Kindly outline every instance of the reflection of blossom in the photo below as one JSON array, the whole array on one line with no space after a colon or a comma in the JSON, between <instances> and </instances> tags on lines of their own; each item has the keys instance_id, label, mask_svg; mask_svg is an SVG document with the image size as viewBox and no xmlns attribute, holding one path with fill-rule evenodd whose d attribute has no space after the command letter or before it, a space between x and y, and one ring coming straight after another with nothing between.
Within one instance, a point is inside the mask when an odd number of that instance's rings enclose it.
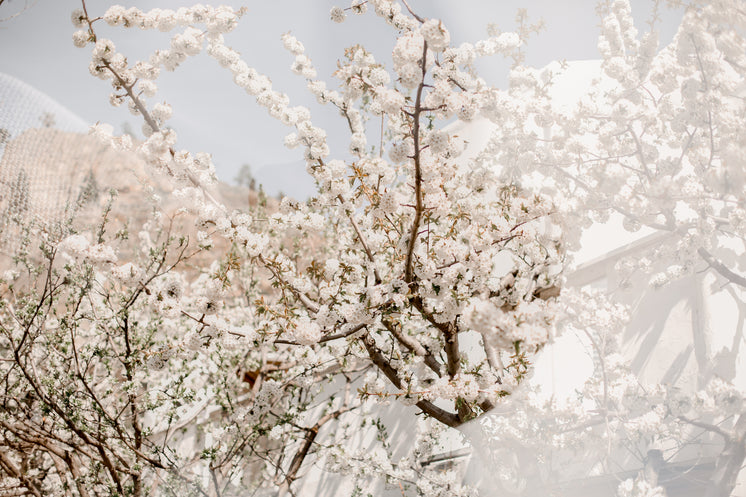
<instances>
[{"instance_id":1,"label":"reflection of blossom","mask_svg":"<svg viewBox=\"0 0 746 497\"><path fill-rule=\"evenodd\" d=\"M617 488L617 497L666 497L666 493L664 488L659 486L653 486L643 479L642 478L624 480Z\"/></svg>"}]
</instances>

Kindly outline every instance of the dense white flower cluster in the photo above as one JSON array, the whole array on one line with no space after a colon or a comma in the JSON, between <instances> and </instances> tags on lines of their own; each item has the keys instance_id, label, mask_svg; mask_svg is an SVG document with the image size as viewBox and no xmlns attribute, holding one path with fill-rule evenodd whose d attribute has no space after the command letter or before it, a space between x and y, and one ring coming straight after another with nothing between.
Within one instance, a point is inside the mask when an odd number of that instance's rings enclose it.
<instances>
[{"instance_id":1,"label":"dense white flower cluster","mask_svg":"<svg viewBox=\"0 0 746 497\"><path fill-rule=\"evenodd\" d=\"M687 9L673 43L659 50L656 32L638 36L627 0L613 1L603 19L599 41L604 76L593 84L589 94L574 108L558 109L551 101L552 78L563 78L561 69L557 74L513 71L515 90L531 97L521 111L528 118L512 130L505 126L495 144L496 160L508 167L509 174L525 176L534 172L553 179L543 191L565 198L570 224L579 225L595 220L605 222L612 213L623 218L623 227L632 233L644 229L661 233L661 241L633 265L626 263L624 278L637 273L649 275L651 285L660 286L694 272L705 264L718 269L726 266L744 273L743 225L738 223L744 174L735 165L746 153L743 122L744 112L742 50L733 50L735 46L744 47L742 15L725 18L722 13L734 7L730 2L715 6L696 3ZM529 131L532 119L552 137L542 145ZM575 245L577 238L568 236L568 242ZM727 247L738 247L736 256ZM719 271L727 279L731 273Z\"/></svg>"},{"instance_id":2,"label":"dense white flower cluster","mask_svg":"<svg viewBox=\"0 0 746 497\"><path fill-rule=\"evenodd\" d=\"M91 244L87 237L81 234L75 234L67 237L59 243L58 248L62 253L73 260L84 260L94 264L109 263L116 263L117 257L114 248L109 245L101 243Z\"/></svg>"},{"instance_id":3,"label":"dense white flower cluster","mask_svg":"<svg viewBox=\"0 0 746 497\"><path fill-rule=\"evenodd\" d=\"M441 21L436 19L430 19L423 24L420 30L421 34L431 50L439 52L447 48L450 42L450 36L448 32Z\"/></svg>"},{"instance_id":4,"label":"dense white flower cluster","mask_svg":"<svg viewBox=\"0 0 746 497\"><path fill-rule=\"evenodd\" d=\"M293 332L293 336L296 342L302 345L312 345L319 342L322 336L320 327L317 323L312 321L307 317L302 317L296 321L296 326Z\"/></svg>"},{"instance_id":5,"label":"dense white flower cluster","mask_svg":"<svg viewBox=\"0 0 746 497\"><path fill-rule=\"evenodd\" d=\"M120 281L123 286L131 286L137 284L142 276L142 270L131 262L126 263L116 267L111 270L111 274L113 278Z\"/></svg>"}]
</instances>

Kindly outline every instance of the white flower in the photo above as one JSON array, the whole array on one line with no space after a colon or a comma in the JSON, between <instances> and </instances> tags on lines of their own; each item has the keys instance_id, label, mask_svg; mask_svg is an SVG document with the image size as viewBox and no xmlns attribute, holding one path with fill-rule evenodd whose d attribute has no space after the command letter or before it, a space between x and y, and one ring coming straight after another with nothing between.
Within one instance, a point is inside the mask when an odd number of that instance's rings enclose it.
<instances>
[{"instance_id":1,"label":"white flower","mask_svg":"<svg viewBox=\"0 0 746 497\"><path fill-rule=\"evenodd\" d=\"M428 142L430 149L433 154L439 154L447 150L449 143L449 136L447 132L440 130L434 130L428 137Z\"/></svg>"},{"instance_id":2,"label":"white flower","mask_svg":"<svg viewBox=\"0 0 746 497\"><path fill-rule=\"evenodd\" d=\"M394 65L397 70L403 65L412 63L418 65L423 55L424 45L424 37L418 32L407 32L398 39L392 54Z\"/></svg>"},{"instance_id":3,"label":"white flower","mask_svg":"<svg viewBox=\"0 0 746 497\"><path fill-rule=\"evenodd\" d=\"M58 248L59 249L68 254L75 257L83 256L90 245L90 243L84 235L79 234L75 234L67 237L59 243Z\"/></svg>"},{"instance_id":4,"label":"white flower","mask_svg":"<svg viewBox=\"0 0 746 497\"><path fill-rule=\"evenodd\" d=\"M263 253L269 241L269 237L265 234L249 233L247 234L241 233L246 236L246 249L249 257L257 257Z\"/></svg>"},{"instance_id":5,"label":"white flower","mask_svg":"<svg viewBox=\"0 0 746 497\"><path fill-rule=\"evenodd\" d=\"M123 285L128 286L136 284L140 279L142 275L142 270L131 262L128 262L124 264L116 267L111 270L111 275Z\"/></svg>"},{"instance_id":6,"label":"white flower","mask_svg":"<svg viewBox=\"0 0 746 497\"><path fill-rule=\"evenodd\" d=\"M335 276L340 267L339 260L332 258L326 260L324 270L324 275L326 279L330 280L334 279Z\"/></svg>"},{"instance_id":7,"label":"white flower","mask_svg":"<svg viewBox=\"0 0 746 497\"><path fill-rule=\"evenodd\" d=\"M404 87L412 89L417 87L422 78L422 72L420 66L416 63L412 62L401 65L397 70L399 76L399 80Z\"/></svg>"},{"instance_id":8,"label":"white flower","mask_svg":"<svg viewBox=\"0 0 746 497\"><path fill-rule=\"evenodd\" d=\"M77 28L82 28L86 26L86 21L87 19L83 10L81 9L75 9L71 14L71 21L73 25Z\"/></svg>"},{"instance_id":9,"label":"white flower","mask_svg":"<svg viewBox=\"0 0 746 497\"><path fill-rule=\"evenodd\" d=\"M351 136L350 143L350 152L356 154L362 155L365 151L366 145L366 137L364 133L355 133Z\"/></svg>"},{"instance_id":10,"label":"white flower","mask_svg":"<svg viewBox=\"0 0 746 497\"><path fill-rule=\"evenodd\" d=\"M165 103L156 103L151 112L152 117L156 119L162 123L170 118L172 114L172 107Z\"/></svg>"},{"instance_id":11,"label":"white flower","mask_svg":"<svg viewBox=\"0 0 746 497\"><path fill-rule=\"evenodd\" d=\"M410 141L402 141L394 144L391 148L389 152L389 156L390 160L394 163L400 163L405 161L414 154L413 143Z\"/></svg>"},{"instance_id":12,"label":"white flower","mask_svg":"<svg viewBox=\"0 0 746 497\"><path fill-rule=\"evenodd\" d=\"M294 55L299 55L304 53L305 49L302 43L289 33L284 33L281 38L283 42L285 49L289 51Z\"/></svg>"},{"instance_id":13,"label":"white flower","mask_svg":"<svg viewBox=\"0 0 746 497\"><path fill-rule=\"evenodd\" d=\"M96 43L92 52L92 60L95 64L103 61L107 61L111 59L115 52L115 48L114 44L111 40L105 39L98 39Z\"/></svg>"},{"instance_id":14,"label":"white flower","mask_svg":"<svg viewBox=\"0 0 746 497\"><path fill-rule=\"evenodd\" d=\"M428 44L428 48L435 51L442 51L447 47L450 41L450 36L440 20L434 19L429 19L420 27L420 32L425 40Z\"/></svg>"},{"instance_id":15,"label":"white flower","mask_svg":"<svg viewBox=\"0 0 746 497\"><path fill-rule=\"evenodd\" d=\"M76 47L81 48L85 46L90 40L90 33L86 30L77 30L73 35L73 42Z\"/></svg>"},{"instance_id":16,"label":"white flower","mask_svg":"<svg viewBox=\"0 0 746 497\"><path fill-rule=\"evenodd\" d=\"M331 9L330 13L330 17L333 22L340 23L344 21L346 16L346 15L344 11L341 7L336 6Z\"/></svg>"},{"instance_id":17,"label":"white flower","mask_svg":"<svg viewBox=\"0 0 746 497\"><path fill-rule=\"evenodd\" d=\"M352 0L351 6L351 10L356 14L362 14L366 12L367 10L367 0Z\"/></svg>"},{"instance_id":18,"label":"white flower","mask_svg":"<svg viewBox=\"0 0 746 497\"><path fill-rule=\"evenodd\" d=\"M220 302L216 299L205 296L201 296L196 299L195 303L195 307L198 313L206 315L213 315L217 313L220 306Z\"/></svg>"},{"instance_id":19,"label":"white flower","mask_svg":"<svg viewBox=\"0 0 746 497\"><path fill-rule=\"evenodd\" d=\"M184 338L183 343L185 348L192 351L197 351L201 349L204 345L204 341L202 337L195 331L190 331Z\"/></svg>"},{"instance_id":20,"label":"white flower","mask_svg":"<svg viewBox=\"0 0 746 497\"><path fill-rule=\"evenodd\" d=\"M391 114L395 115L399 114L405 103L405 97L399 92L392 89L381 87L376 90L376 102L382 111L387 114Z\"/></svg>"},{"instance_id":21,"label":"white flower","mask_svg":"<svg viewBox=\"0 0 746 497\"><path fill-rule=\"evenodd\" d=\"M296 326L293 332L293 336L296 342L302 345L312 345L318 343L322 336L320 327L315 322L310 320L308 317L304 316L296 320L295 324Z\"/></svg>"},{"instance_id":22,"label":"white flower","mask_svg":"<svg viewBox=\"0 0 746 497\"><path fill-rule=\"evenodd\" d=\"M275 425L270 431L268 435L269 439L274 440L279 440L283 435L285 431L283 425Z\"/></svg>"},{"instance_id":23,"label":"white flower","mask_svg":"<svg viewBox=\"0 0 746 497\"><path fill-rule=\"evenodd\" d=\"M162 290L163 296L168 299L178 300L182 297L183 293L183 287L180 279L174 278L169 278L163 285Z\"/></svg>"},{"instance_id":24,"label":"white flower","mask_svg":"<svg viewBox=\"0 0 746 497\"><path fill-rule=\"evenodd\" d=\"M155 353L148 358L147 363L148 368L155 370L160 370L164 368L166 364L163 357L160 353Z\"/></svg>"},{"instance_id":25,"label":"white flower","mask_svg":"<svg viewBox=\"0 0 746 497\"><path fill-rule=\"evenodd\" d=\"M400 200L398 195L394 191L390 191L383 194L380 199L379 204L379 208L386 214L390 215L395 213L398 209L400 205Z\"/></svg>"}]
</instances>

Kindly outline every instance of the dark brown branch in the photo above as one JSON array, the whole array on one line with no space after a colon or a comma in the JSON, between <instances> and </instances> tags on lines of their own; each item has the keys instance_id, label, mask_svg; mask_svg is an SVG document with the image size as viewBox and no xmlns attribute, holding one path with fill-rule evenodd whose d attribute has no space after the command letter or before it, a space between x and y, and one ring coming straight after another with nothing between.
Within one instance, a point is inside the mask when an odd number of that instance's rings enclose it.
<instances>
[{"instance_id":1,"label":"dark brown branch","mask_svg":"<svg viewBox=\"0 0 746 497\"><path fill-rule=\"evenodd\" d=\"M329 335L323 336L319 341L319 343L322 343L350 336L362 330L367 325L363 324L359 324L348 330ZM299 343L291 340L277 339L272 342L277 344L296 345L300 345Z\"/></svg>"},{"instance_id":2,"label":"dark brown branch","mask_svg":"<svg viewBox=\"0 0 746 497\"><path fill-rule=\"evenodd\" d=\"M426 365L440 377L444 375L443 366L437 360L416 338L408 336L401 328L400 324L392 322L384 318L382 322L388 331L405 347L414 354L423 358Z\"/></svg>"},{"instance_id":3,"label":"dark brown branch","mask_svg":"<svg viewBox=\"0 0 746 497\"><path fill-rule=\"evenodd\" d=\"M412 10L407 1L408 0L402 0L402 2L405 6L408 11L415 19L421 23L424 23L425 21L422 17L418 15Z\"/></svg>"},{"instance_id":4,"label":"dark brown branch","mask_svg":"<svg viewBox=\"0 0 746 497\"><path fill-rule=\"evenodd\" d=\"M327 414L321 418L311 428L305 428L306 434L301 447L294 457L286 474L286 481L289 483L295 480L303 462L309 451L322 426L328 422L338 417L351 409L346 407Z\"/></svg>"},{"instance_id":5,"label":"dark brown branch","mask_svg":"<svg viewBox=\"0 0 746 497\"><path fill-rule=\"evenodd\" d=\"M426 73L427 43L423 41L423 51L421 63L421 67L422 79L417 89L414 112L412 116L413 122L413 128L412 132L414 147L414 152L413 159L415 171L415 213L409 233L409 237L406 256L404 280L407 283L412 283L414 279L413 261L414 255L414 251L423 211L422 186L422 173L420 159L420 123L421 103L425 77Z\"/></svg>"},{"instance_id":6,"label":"dark brown branch","mask_svg":"<svg viewBox=\"0 0 746 497\"><path fill-rule=\"evenodd\" d=\"M454 323L441 323L436 320L431 312L426 309L424 303L419 295L416 295L410 299L411 303L430 324L443 333L445 343L444 348L447 359L447 371L451 379L460 373L461 367L458 333L458 326ZM459 398L457 402L461 422L474 418L474 413L465 401Z\"/></svg>"},{"instance_id":7,"label":"dark brown branch","mask_svg":"<svg viewBox=\"0 0 746 497\"><path fill-rule=\"evenodd\" d=\"M424 303L418 294L410 300L412 304L419 312L423 318L427 320L430 324L443 333L444 339L446 343L444 348L447 355L447 369L449 376L453 377L460 372L460 356L457 332L458 331L455 325L451 323L441 323L436 321L432 313L426 309Z\"/></svg>"},{"instance_id":8,"label":"dark brown branch","mask_svg":"<svg viewBox=\"0 0 746 497\"><path fill-rule=\"evenodd\" d=\"M285 479L280 489L279 495L284 495L285 490L290 490L290 486L295 479L297 479L297 474L300 469L305 458L308 454L321 428L327 423L337 418L343 414L353 409L350 404L351 400L351 389L352 381L349 377L345 375L347 381L345 389L344 399L341 406L334 411L328 413L320 418L312 427L306 428L302 428L306 433L301 447L295 455L285 475ZM278 460L278 470L280 464Z\"/></svg>"},{"instance_id":9,"label":"dark brown branch","mask_svg":"<svg viewBox=\"0 0 746 497\"><path fill-rule=\"evenodd\" d=\"M372 361L397 388L402 389L402 383L395 368L389 362L380 350L376 347L374 338L369 334L366 334L363 338L363 342ZM429 401L425 400L420 400L415 404L425 413L450 427L456 427L462 424L463 420L456 414L447 411L436 406Z\"/></svg>"}]
</instances>

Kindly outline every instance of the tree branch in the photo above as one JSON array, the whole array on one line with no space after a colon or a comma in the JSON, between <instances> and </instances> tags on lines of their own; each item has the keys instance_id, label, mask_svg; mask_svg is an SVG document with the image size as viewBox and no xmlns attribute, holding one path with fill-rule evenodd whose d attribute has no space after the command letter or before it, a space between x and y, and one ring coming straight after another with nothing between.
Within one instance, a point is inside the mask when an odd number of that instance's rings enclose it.
<instances>
[{"instance_id":1,"label":"tree branch","mask_svg":"<svg viewBox=\"0 0 746 497\"><path fill-rule=\"evenodd\" d=\"M386 319L382 319L382 323L391 334L405 347L417 356L423 357L425 364L440 377L444 374L443 366L416 338L408 336L401 328L400 324L392 322Z\"/></svg>"},{"instance_id":2,"label":"tree branch","mask_svg":"<svg viewBox=\"0 0 746 497\"><path fill-rule=\"evenodd\" d=\"M684 416L677 416L677 420L678 419L688 424L692 425L710 432L715 433L723 437L724 441L728 442L732 440L732 434L715 425L710 424L695 420L690 419Z\"/></svg>"},{"instance_id":3,"label":"tree branch","mask_svg":"<svg viewBox=\"0 0 746 497\"><path fill-rule=\"evenodd\" d=\"M376 347L374 338L369 334L366 334L363 338L363 342L372 361L397 388L402 389L402 383L395 368L391 365L380 350ZM425 400L420 400L415 404L425 413L450 427L457 427L463 423L463 421L458 414L454 414L436 406L429 401Z\"/></svg>"},{"instance_id":4,"label":"tree branch","mask_svg":"<svg viewBox=\"0 0 746 497\"><path fill-rule=\"evenodd\" d=\"M0 464L12 477L16 478L27 488L29 492L38 497L42 497L41 492L35 483L17 467L15 465L4 452L0 452Z\"/></svg>"},{"instance_id":5,"label":"tree branch","mask_svg":"<svg viewBox=\"0 0 746 497\"><path fill-rule=\"evenodd\" d=\"M407 283L412 283L414 278L413 269L413 260L415 247L423 210L422 187L422 173L420 159L420 144L419 140L421 104L423 90L425 85L424 81L426 72L427 43L423 41L423 51L421 63L421 67L422 79L417 89L414 112L412 116L413 122L413 128L412 132L414 147L414 154L413 159L415 171L415 213L410 230L406 256L404 280Z\"/></svg>"},{"instance_id":6,"label":"tree branch","mask_svg":"<svg viewBox=\"0 0 746 497\"><path fill-rule=\"evenodd\" d=\"M746 278L734 272L717 259L708 251L704 248L699 248L697 252L705 261L713 269L722 276L729 280L729 281L738 285L746 289Z\"/></svg>"}]
</instances>

